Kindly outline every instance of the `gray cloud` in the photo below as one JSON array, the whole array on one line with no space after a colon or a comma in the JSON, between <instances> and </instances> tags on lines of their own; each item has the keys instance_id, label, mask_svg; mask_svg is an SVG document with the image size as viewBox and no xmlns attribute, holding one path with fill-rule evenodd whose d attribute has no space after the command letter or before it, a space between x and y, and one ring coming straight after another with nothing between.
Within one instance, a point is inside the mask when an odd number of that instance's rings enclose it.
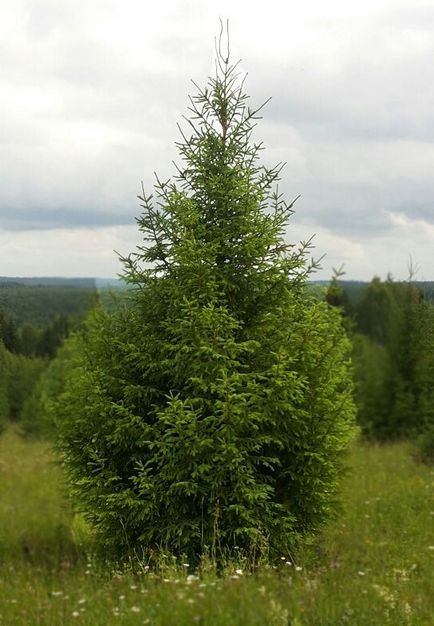
<instances>
[{"instance_id":1,"label":"gray cloud","mask_svg":"<svg viewBox=\"0 0 434 626\"><path fill-rule=\"evenodd\" d=\"M87 211L80 208L67 208L49 209L43 207L38 209L34 207L31 211L22 209L3 209L0 218L0 228L7 231L34 230L49 230L61 228L79 228L85 226L90 228L123 225L131 225L134 221L131 215L127 215L123 213L109 213L92 209Z\"/></svg>"},{"instance_id":2,"label":"gray cloud","mask_svg":"<svg viewBox=\"0 0 434 626\"><path fill-rule=\"evenodd\" d=\"M142 178L148 190L152 190L154 169L165 179L175 172L170 160L178 156L173 142L179 138L176 125L187 108L187 94L194 92L190 77L203 84L212 67L212 36L217 26L217 10L211 2L170 0L166 5L145 8L134 0L105 2L97 0L77 6L62 0L22 1L23 10L11 9L11 31L0 45L0 111L3 123L0 129L0 229L6 231L104 229L132 224L140 209L136 196ZM288 161L280 186L289 198L302 193L294 223L320 233L333 246L337 241L356 264L362 249L398 236L390 215L403 215L414 223L434 224L434 185L432 175L434 160L434 6L383 1L384 11L373 7L361 15L342 15L332 6L331 16L295 13L286 38L281 3L271 0L270 11L276 13L276 34L257 6L249 4L251 21L247 30L243 13L248 5L229 9L229 0L220 7L233 17L235 35L238 31L248 74L247 89L254 105L273 95L255 136L265 142L264 162ZM414 237L423 237L415 226Z\"/></svg>"}]
</instances>

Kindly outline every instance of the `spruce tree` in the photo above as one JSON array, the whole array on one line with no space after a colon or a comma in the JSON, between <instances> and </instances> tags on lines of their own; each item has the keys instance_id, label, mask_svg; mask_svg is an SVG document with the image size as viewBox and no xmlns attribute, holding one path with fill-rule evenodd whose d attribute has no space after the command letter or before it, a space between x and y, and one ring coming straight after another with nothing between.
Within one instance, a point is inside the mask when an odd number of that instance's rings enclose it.
<instances>
[{"instance_id":1,"label":"spruce tree","mask_svg":"<svg viewBox=\"0 0 434 626\"><path fill-rule=\"evenodd\" d=\"M236 549L284 555L300 536L317 530L333 511L343 453L353 431L353 406L348 343L338 311L310 296L305 286L312 265L308 262L309 243L296 247L285 242L286 225L294 210L274 188L282 167L268 169L258 162L262 146L251 139L260 109L250 109L237 69L219 51L216 75L190 101L190 118L178 146L182 160L174 182L157 180L153 197L142 192L142 212L137 221L144 243L124 261L126 281L130 284L127 304L110 313L99 310L86 330L70 381L57 407L60 446L76 499L104 542L122 556L147 554L159 548L194 559L207 550L216 557Z\"/></svg>"},{"instance_id":2,"label":"spruce tree","mask_svg":"<svg viewBox=\"0 0 434 626\"><path fill-rule=\"evenodd\" d=\"M333 272L332 278L326 289L325 296L327 303L331 306L339 308L346 321L348 328L351 326L352 306L346 290L341 281L342 277L345 275L344 266L342 265L339 269L332 268Z\"/></svg>"}]
</instances>

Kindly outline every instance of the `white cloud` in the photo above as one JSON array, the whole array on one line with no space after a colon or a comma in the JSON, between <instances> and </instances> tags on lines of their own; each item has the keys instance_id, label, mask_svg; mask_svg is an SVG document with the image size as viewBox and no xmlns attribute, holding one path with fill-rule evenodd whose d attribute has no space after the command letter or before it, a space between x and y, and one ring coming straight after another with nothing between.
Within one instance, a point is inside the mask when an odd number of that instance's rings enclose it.
<instances>
[{"instance_id":1,"label":"white cloud","mask_svg":"<svg viewBox=\"0 0 434 626\"><path fill-rule=\"evenodd\" d=\"M10 232L0 230L0 264L2 276L48 276L85 277L90 275L88 268L92 268L91 276L100 277L112 277L122 272L122 266L115 251L121 255L128 255L140 241L136 227L132 225L89 229L61 229Z\"/></svg>"}]
</instances>

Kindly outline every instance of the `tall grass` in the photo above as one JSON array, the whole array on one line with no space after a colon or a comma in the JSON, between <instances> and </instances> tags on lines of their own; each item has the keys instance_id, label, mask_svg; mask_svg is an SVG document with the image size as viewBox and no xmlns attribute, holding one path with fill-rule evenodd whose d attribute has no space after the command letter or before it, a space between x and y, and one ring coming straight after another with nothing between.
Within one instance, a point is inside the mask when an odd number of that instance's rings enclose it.
<instances>
[{"instance_id":1,"label":"tall grass","mask_svg":"<svg viewBox=\"0 0 434 626\"><path fill-rule=\"evenodd\" d=\"M148 624L158 626L202 624L208 626L268 625L273 626L334 626L348 624L355 626L409 625L430 626L434 623L434 505L433 496L434 474L429 468L413 463L405 445L399 444L377 447L358 444L352 451L350 472L345 481L342 516L323 535L297 555L283 555L279 563L261 568L255 573L245 572L242 558L217 577L211 563L194 573L187 563L178 563L162 555L159 573L151 573L144 564L140 572L116 571L92 557L92 539L85 525L64 497L61 485L61 469L53 463L53 457L46 443L22 441L12 429L0 436L0 625L5 626L25 625L56 626L75 624L99 626Z\"/></svg>"}]
</instances>

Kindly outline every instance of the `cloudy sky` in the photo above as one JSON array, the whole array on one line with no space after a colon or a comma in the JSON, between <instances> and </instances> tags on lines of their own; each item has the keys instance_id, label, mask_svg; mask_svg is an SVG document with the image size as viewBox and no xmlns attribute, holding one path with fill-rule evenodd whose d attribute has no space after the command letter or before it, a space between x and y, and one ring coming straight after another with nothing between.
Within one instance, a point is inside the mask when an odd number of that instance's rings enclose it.
<instances>
[{"instance_id":1,"label":"cloudy sky","mask_svg":"<svg viewBox=\"0 0 434 626\"><path fill-rule=\"evenodd\" d=\"M164 179L175 173L171 161L176 158L177 123L186 111L188 94L194 92L190 78L203 85L213 69L213 41L220 17L230 19L232 56L248 74L246 89L255 105L272 96L254 138L265 141L264 163L287 161L279 188L290 198L302 194L287 237L294 242L316 233L316 256L326 254L318 278L330 277L331 268L345 264L347 278L366 279L391 272L395 278L407 278L410 255L419 280L434 280L434 0L304 0L300 2L236 0L165 0L159 3L142 0L0 0L0 275L114 276L122 270L114 250L126 255L139 241L134 218L139 212L137 197L141 182L151 191L154 170Z\"/></svg>"}]
</instances>

